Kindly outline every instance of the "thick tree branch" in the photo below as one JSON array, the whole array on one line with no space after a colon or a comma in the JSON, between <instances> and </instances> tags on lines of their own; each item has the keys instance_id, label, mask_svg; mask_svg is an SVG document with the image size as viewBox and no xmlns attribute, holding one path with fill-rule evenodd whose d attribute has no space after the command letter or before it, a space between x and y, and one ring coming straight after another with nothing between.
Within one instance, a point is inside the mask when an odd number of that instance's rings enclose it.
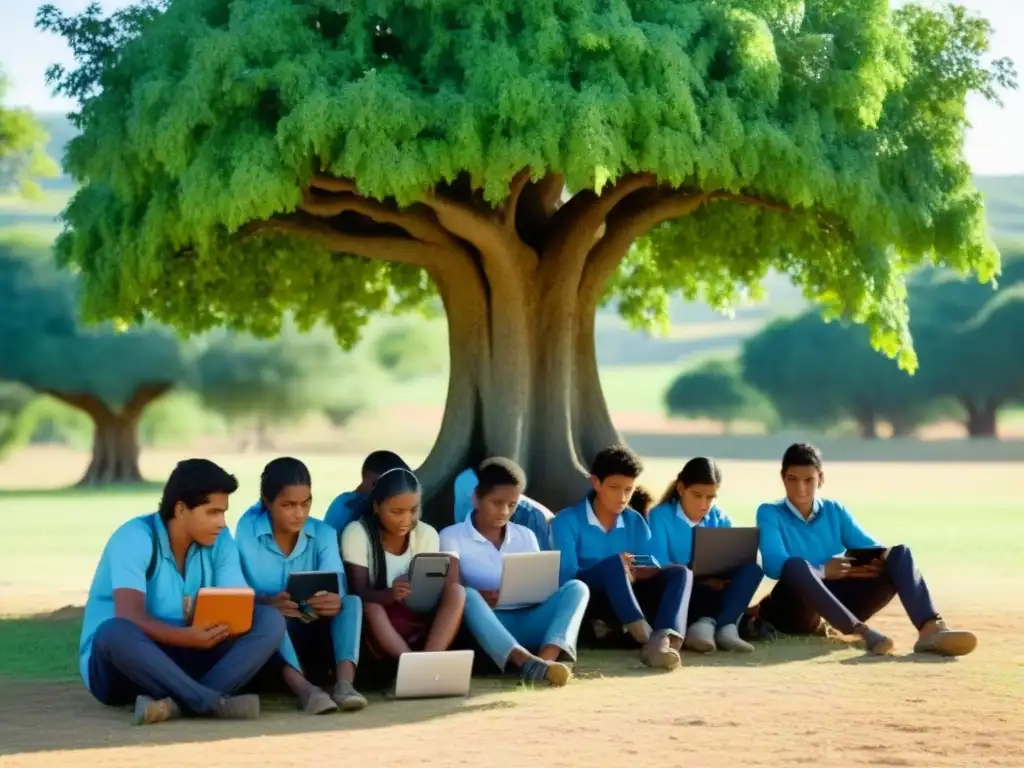
<instances>
[{"instance_id":1,"label":"thick tree branch","mask_svg":"<svg viewBox=\"0 0 1024 768\"><path fill-rule=\"evenodd\" d=\"M394 225L403 229L412 237L420 241L455 247L456 242L437 221L428 208L419 205L400 210L375 200L354 194L326 197L314 194L310 189L303 192L300 210L320 218L331 218L345 212L353 212L371 219L377 223Z\"/></svg>"},{"instance_id":2,"label":"thick tree branch","mask_svg":"<svg viewBox=\"0 0 1024 768\"><path fill-rule=\"evenodd\" d=\"M139 414L152 402L168 392L172 388L173 384L166 382L156 382L145 384L138 388L135 392L129 399L122 410L122 413L127 416L134 416Z\"/></svg>"},{"instance_id":3,"label":"thick tree branch","mask_svg":"<svg viewBox=\"0 0 1024 768\"><path fill-rule=\"evenodd\" d=\"M358 194L357 184L354 181L346 179L341 179L327 175L317 174L309 181L309 187L335 193L353 193Z\"/></svg>"},{"instance_id":4,"label":"thick tree branch","mask_svg":"<svg viewBox=\"0 0 1024 768\"><path fill-rule=\"evenodd\" d=\"M530 181L532 171L528 168L524 168L515 176L510 184L510 188L509 195L504 205L501 216L502 224L506 231L510 233L514 231L519 201L524 189Z\"/></svg>"},{"instance_id":5,"label":"thick tree branch","mask_svg":"<svg viewBox=\"0 0 1024 768\"><path fill-rule=\"evenodd\" d=\"M97 421L106 418L113 418L114 412L105 403L95 396L87 393L69 393L49 388L38 388L37 391L84 412Z\"/></svg>"}]
</instances>

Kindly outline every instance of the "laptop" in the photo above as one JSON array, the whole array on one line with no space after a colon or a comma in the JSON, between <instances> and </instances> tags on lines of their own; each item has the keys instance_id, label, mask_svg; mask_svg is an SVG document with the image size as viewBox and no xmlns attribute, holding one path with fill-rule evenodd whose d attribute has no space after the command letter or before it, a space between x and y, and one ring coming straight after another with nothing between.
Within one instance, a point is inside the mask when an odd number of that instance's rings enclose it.
<instances>
[{"instance_id":1,"label":"laptop","mask_svg":"<svg viewBox=\"0 0 1024 768\"><path fill-rule=\"evenodd\" d=\"M740 567L757 561L759 546L759 529L755 527L727 528L711 528L698 526L693 529L693 552L691 568L695 578L727 577Z\"/></svg>"},{"instance_id":2,"label":"laptop","mask_svg":"<svg viewBox=\"0 0 1024 768\"><path fill-rule=\"evenodd\" d=\"M509 608L543 603L559 589L560 551L541 551L541 552L506 554L502 556L502 569L497 608Z\"/></svg>"},{"instance_id":3,"label":"laptop","mask_svg":"<svg viewBox=\"0 0 1024 768\"><path fill-rule=\"evenodd\" d=\"M473 650L460 650L437 652L413 652L403 653L399 658L394 695L396 699L453 697L468 695L474 657Z\"/></svg>"}]
</instances>

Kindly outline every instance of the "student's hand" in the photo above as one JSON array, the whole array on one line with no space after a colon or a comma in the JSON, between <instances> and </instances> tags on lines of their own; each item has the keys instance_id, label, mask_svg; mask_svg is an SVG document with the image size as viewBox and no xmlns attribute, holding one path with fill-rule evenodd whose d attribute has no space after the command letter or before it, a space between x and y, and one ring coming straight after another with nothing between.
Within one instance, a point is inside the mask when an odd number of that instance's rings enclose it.
<instances>
[{"instance_id":1,"label":"student's hand","mask_svg":"<svg viewBox=\"0 0 1024 768\"><path fill-rule=\"evenodd\" d=\"M395 579L391 588L393 599L397 602L401 602L411 594L411 585L407 578L403 576Z\"/></svg>"},{"instance_id":2,"label":"student's hand","mask_svg":"<svg viewBox=\"0 0 1024 768\"><path fill-rule=\"evenodd\" d=\"M301 618L302 616L297 604L290 599L290 595L286 592L282 592L271 598L270 604L283 615L290 618Z\"/></svg>"},{"instance_id":3,"label":"student's hand","mask_svg":"<svg viewBox=\"0 0 1024 768\"><path fill-rule=\"evenodd\" d=\"M727 581L720 578L709 577L701 580L701 584L713 590L720 591L727 585Z\"/></svg>"},{"instance_id":4,"label":"student's hand","mask_svg":"<svg viewBox=\"0 0 1024 768\"><path fill-rule=\"evenodd\" d=\"M627 553L620 553L619 557L627 574L631 581L634 579L633 565L634 555Z\"/></svg>"},{"instance_id":5,"label":"student's hand","mask_svg":"<svg viewBox=\"0 0 1024 768\"><path fill-rule=\"evenodd\" d=\"M197 649L211 649L230 637L227 625L220 624L205 627L192 626L184 628L180 646Z\"/></svg>"},{"instance_id":6,"label":"student's hand","mask_svg":"<svg viewBox=\"0 0 1024 768\"><path fill-rule=\"evenodd\" d=\"M341 611L341 598L339 594L331 592L321 591L311 596L307 604L315 611L318 616L327 618L337 616Z\"/></svg>"},{"instance_id":7,"label":"student's hand","mask_svg":"<svg viewBox=\"0 0 1024 768\"><path fill-rule=\"evenodd\" d=\"M852 566L846 574L846 578L853 578L866 579L877 578L882 572L883 561L877 559L871 563L859 566Z\"/></svg>"},{"instance_id":8,"label":"student's hand","mask_svg":"<svg viewBox=\"0 0 1024 768\"><path fill-rule=\"evenodd\" d=\"M480 593L487 605L493 608L497 605L499 597L499 590L481 590Z\"/></svg>"},{"instance_id":9,"label":"student's hand","mask_svg":"<svg viewBox=\"0 0 1024 768\"><path fill-rule=\"evenodd\" d=\"M824 578L827 580L836 580L844 578L849 574L852 568L851 562L853 562L851 558L841 556L833 558L824 565Z\"/></svg>"}]
</instances>

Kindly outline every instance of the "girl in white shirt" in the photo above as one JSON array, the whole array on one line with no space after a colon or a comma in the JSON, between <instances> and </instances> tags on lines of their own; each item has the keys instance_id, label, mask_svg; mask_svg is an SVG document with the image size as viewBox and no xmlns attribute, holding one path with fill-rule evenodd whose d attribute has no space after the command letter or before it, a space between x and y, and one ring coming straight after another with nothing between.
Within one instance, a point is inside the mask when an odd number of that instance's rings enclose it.
<instances>
[{"instance_id":1,"label":"girl in white shirt","mask_svg":"<svg viewBox=\"0 0 1024 768\"><path fill-rule=\"evenodd\" d=\"M360 518L346 525L341 538L341 550L351 592L362 599L369 650L379 656L396 659L411 650L441 651L449 649L460 628L465 601L465 591L458 581L458 568L452 568L434 614L420 614L410 610L403 600L411 593L407 576L410 563L415 553L440 551L437 530L420 521L421 486L413 472L404 468L396 468L380 474Z\"/></svg>"}]
</instances>

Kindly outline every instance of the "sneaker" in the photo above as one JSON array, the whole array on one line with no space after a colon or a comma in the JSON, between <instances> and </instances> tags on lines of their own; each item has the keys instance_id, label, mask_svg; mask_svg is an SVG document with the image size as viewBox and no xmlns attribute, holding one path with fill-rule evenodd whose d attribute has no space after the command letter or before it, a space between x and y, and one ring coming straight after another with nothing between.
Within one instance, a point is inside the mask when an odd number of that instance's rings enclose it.
<instances>
[{"instance_id":1,"label":"sneaker","mask_svg":"<svg viewBox=\"0 0 1024 768\"><path fill-rule=\"evenodd\" d=\"M368 702L366 698L354 688L353 684L345 680L341 680L336 683L332 692L331 697L341 710L348 712L361 710L367 706Z\"/></svg>"},{"instance_id":2,"label":"sneaker","mask_svg":"<svg viewBox=\"0 0 1024 768\"><path fill-rule=\"evenodd\" d=\"M870 653L883 656L891 655L895 645L891 638L873 629L869 629L864 636L865 646Z\"/></svg>"},{"instance_id":3,"label":"sneaker","mask_svg":"<svg viewBox=\"0 0 1024 768\"><path fill-rule=\"evenodd\" d=\"M715 641L718 648L723 650L748 653L753 652L755 649L753 645L741 638L736 624L729 624L718 628L715 634Z\"/></svg>"},{"instance_id":4,"label":"sneaker","mask_svg":"<svg viewBox=\"0 0 1024 768\"><path fill-rule=\"evenodd\" d=\"M742 618L738 626L739 634L741 638L747 641L775 642L778 638L778 632L773 625L757 616L751 616L747 615Z\"/></svg>"},{"instance_id":5,"label":"sneaker","mask_svg":"<svg viewBox=\"0 0 1024 768\"><path fill-rule=\"evenodd\" d=\"M141 695L136 698L134 713L135 725L147 725L159 723L179 718L183 715L177 703L171 698L154 699L148 696Z\"/></svg>"},{"instance_id":6,"label":"sneaker","mask_svg":"<svg viewBox=\"0 0 1024 768\"><path fill-rule=\"evenodd\" d=\"M662 669L670 671L680 667L681 659L679 652L671 648L668 635L665 631L659 631L654 633L640 651L640 659L643 664L649 667Z\"/></svg>"},{"instance_id":7,"label":"sneaker","mask_svg":"<svg viewBox=\"0 0 1024 768\"><path fill-rule=\"evenodd\" d=\"M554 687L562 687L570 681L573 675L572 670L566 665L559 662L549 662L539 658L534 658L526 662L520 669L520 676L524 681L537 683L543 681Z\"/></svg>"},{"instance_id":8,"label":"sneaker","mask_svg":"<svg viewBox=\"0 0 1024 768\"><path fill-rule=\"evenodd\" d=\"M320 688L315 686L310 686L302 697L300 697L300 704L302 709L306 714L317 715L332 713L337 711L338 707L333 698Z\"/></svg>"},{"instance_id":9,"label":"sneaker","mask_svg":"<svg viewBox=\"0 0 1024 768\"><path fill-rule=\"evenodd\" d=\"M715 635L715 623L713 619L707 618L701 618L688 628L683 645L685 649L701 653L708 653L716 650Z\"/></svg>"},{"instance_id":10,"label":"sneaker","mask_svg":"<svg viewBox=\"0 0 1024 768\"><path fill-rule=\"evenodd\" d=\"M239 695L224 697L217 708L212 714L216 717L222 719L245 720L259 719L260 710L260 700L258 695L254 694Z\"/></svg>"},{"instance_id":11,"label":"sneaker","mask_svg":"<svg viewBox=\"0 0 1024 768\"><path fill-rule=\"evenodd\" d=\"M915 653L930 653L949 657L966 655L970 653L977 647L977 637L969 631L948 629L944 627L918 639L913 649Z\"/></svg>"},{"instance_id":12,"label":"sneaker","mask_svg":"<svg viewBox=\"0 0 1024 768\"><path fill-rule=\"evenodd\" d=\"M653 630L646 620L639 620L624 626L625 631L629 633L636 642L643 645L649 641L652 635Z\"/></svg>"}]
</instances>

